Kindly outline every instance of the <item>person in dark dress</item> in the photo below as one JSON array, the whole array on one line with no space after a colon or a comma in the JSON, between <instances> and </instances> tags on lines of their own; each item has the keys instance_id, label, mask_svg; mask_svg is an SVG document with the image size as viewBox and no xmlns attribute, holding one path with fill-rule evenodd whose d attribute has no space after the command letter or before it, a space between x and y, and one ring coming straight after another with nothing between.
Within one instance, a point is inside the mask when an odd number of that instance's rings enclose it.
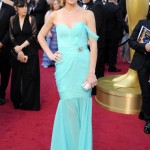
<instances>
[{"instance_id":1,"label":"person in dark dress","mask_svg":"<svg viewBox=\"0 0 150 150\"><path fill-rule=\"evenodd\" d=\"M13 44L14 49L12 55L12 69L11 88L10 95L15 109L34 110L39 110L40 108L40 77L39 64L38 49L36 39L37 35L37 31L35 18L28 15L27 12L27 4L25 0L19 0L19 1L15 3L17 14L10 19L10 37Z\"/></svg>"},{"instance_id":2,"label":"person in dark dress","mask_svg":"<svg viewBox=\"0 0 150 150\"><path fill-rule=\"evenodd\" d=\"M15 11L13 7L5 3L0 0L0 77L1 75L0 82L0 105L4 104L5 103L6 87L7 89L9 79L11 66L10 63L11 49L9 33L9 21L11 16L15 14Z\"/></svg>"}]
</instances>

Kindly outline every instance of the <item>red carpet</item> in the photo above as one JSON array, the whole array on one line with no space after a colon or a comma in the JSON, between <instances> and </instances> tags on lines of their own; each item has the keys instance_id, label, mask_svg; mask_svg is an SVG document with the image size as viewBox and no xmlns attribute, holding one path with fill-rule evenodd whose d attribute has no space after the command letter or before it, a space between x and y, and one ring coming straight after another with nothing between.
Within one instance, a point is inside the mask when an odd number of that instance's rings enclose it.
<instances>
[{"instance_id":1,"label":"red carpet","mask_svg":"<svg viewBox=\"0 0 150 150\"><path fill-rule=\"evenodd\" d=\"M14 110L11 102L9 96L9 88L8 86L6 101L5 105L0 106L0 150L49 150L53 124L54 118L55 113L59 98L56 87L54 77L54 73L55 67L51 67L47 69L41 68L41 111L37 112L36 111L32 111ZM137 119L139 115L127 115L111 112L100 107L95 101L93 96L93 150L150 150L150 135L144 134L143 129L145 122ZM119 59L118 67L122 69L121 74L125 73L128 69L128 64L124 64ZM106 70L106 75L110 74ZM42 52L40 51L40 57ZM115 74L117 73L110 73Z\"/></svg>"}]
</instances>

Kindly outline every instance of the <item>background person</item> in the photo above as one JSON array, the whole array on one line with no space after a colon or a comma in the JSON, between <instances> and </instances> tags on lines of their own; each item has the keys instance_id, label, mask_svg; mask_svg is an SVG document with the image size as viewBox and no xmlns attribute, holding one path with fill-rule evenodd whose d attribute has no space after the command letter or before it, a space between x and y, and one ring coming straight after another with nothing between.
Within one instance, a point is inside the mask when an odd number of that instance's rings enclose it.
<instances>
[{"instance_id":1,"label":"background person","mask_svg":"<svg viewBox=\"0 0 150 150\"><path fill-rule=\"evenodd\" d=\"M121 33L120 27L124 29L126 32L126 33L130 32L128 30L128 26L123 17L121 11L119 7L116 3L116 0L108 0L108 2L104 5L105 7L106 20L105 29L105 62L108 66L109 67L108 70L110 72L119 72L122 70L116 67L117 60L118 46L118 45L121 39L120 38L120 31Z\"/></svg>"},{"instance_id":2,"label":"background person","mask_svg":"<svg viewBox=\"0 0 150 150\"><path fill-rule=\"evenodd\" d=\"M13 44L14 50L13 54L16 54L16 58L12 54L12 69L11 88L10 93L13 104L15 109L34 110L39 110L40 108L40 79L39 62L38 51L36 39L37 35L37 31L35 18L32 15L32 17L27 14L27 4L25 0L18 0L15 4L16 9L17 13L15 16L11 17L10 24L10 34L11 40ZM24 59L25 54L28 58L29 59Z\"/></svg>"},{"instance_id":3,"label":"background person","mask_svg":"<svg viewBox=\"0 0 150 150\"><path fill-rule=\"evenodd\" d=\"M132 69L137 71L140 85L142 93L142 104L141 111L138 118L146 121L146 123L144 127L144 131L146 134L150 134L150 83L147 81L149 81L150 73L150 43L141 43L137 41L137 38L141 29L142 26L144 26L149 29L150 29L150 9L148 12L147 19L144 20L140 20L135 27L130 38L129 43L129 44L135 51L130 67Z\"/></svg>"},{"instance_id":4,"label":"background person","mask_svg":"<svg viewBox=\"0 0 150 150\"><path fill-rule=\"evenodd\" d=\"M5 103L6 87L7 89L10 74L10 70L11 66L10 64L11 48L9 32L9 21L11 16L15 14L15 11L13 7L5 3L0 0L0 76L1 74L0 83L0 105L4 104Z\"/></svg>"},{"instance_id":5,"label":"background person","mask_svg":"<svg viewBox=\"0 0 150 150\"><path fill-rule=\"evenodd\" d=\"M96 23L96 31L98 36L100 37L97 42L98 46L98 53L96 67L96 72L95 72L97 79L104 76L105 66L104 58L105 56L105 11L103 3L99 1L100 2L96 2L93 7L92 10L94 14ZM96 93L96 88L95 86L92 90L92 95L95 95Z\"/></svg>"},{"instance_id":6,"label":"background person","mask_svg":"<svg viewBox=\"0 0 150 150\"><path fill-rule=\"evenodd\" d=\"M34 15L36 20L37 26L37 28L38 32L39 32L44 23L44 18L46 13L48 9L48 5L46 0L35 0L35 4L33 8L32 7L32 12Z\"/></svg>"},{"instance_id":7,"label":"background person","mask_svg":"<svg viewBox=\"0 0 150 150\"><path fill-rule=\"evenodd\" d=\"M83 9L90 10L92 9L94 4L93 0L79 0L78 2L79 6L83 8Z\"/></svg>"}]
</instances>

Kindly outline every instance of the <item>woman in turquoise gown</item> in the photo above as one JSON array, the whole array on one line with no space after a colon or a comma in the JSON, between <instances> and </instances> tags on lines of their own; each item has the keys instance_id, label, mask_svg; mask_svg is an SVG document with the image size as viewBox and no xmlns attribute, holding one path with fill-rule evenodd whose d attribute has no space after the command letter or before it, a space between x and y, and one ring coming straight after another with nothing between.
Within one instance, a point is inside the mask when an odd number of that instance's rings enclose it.
<instances>
[{"instance_id":1,"label":"woman in turquoise gown","mask_svg":"<svg viewBox=\"0 0 150 150\"><path fill-rule=\"evenodd\" d=\"M82 85L86 80L90 84L91 88L95 86L97 80L95 76L95 68L97 56L97 41L98 37L95 30L95 21L93 13L91 11L80 8L77 4L77 0L66 0L65 6L61 9L50 14L48 20L43 27L38 36L38 39L43 49L46 53L50 59L56 61L56 70L55 74L56 82L60 98L55 118L52 136L51 146L50 150L92 150L92 106L91 89L87 90L83 89ZM53 54L46 43L45 38L49 29L55 24L56 29L58 44L58 51ZM87 45L90 44L90 52Z\"/></svg>"}]
</instances>

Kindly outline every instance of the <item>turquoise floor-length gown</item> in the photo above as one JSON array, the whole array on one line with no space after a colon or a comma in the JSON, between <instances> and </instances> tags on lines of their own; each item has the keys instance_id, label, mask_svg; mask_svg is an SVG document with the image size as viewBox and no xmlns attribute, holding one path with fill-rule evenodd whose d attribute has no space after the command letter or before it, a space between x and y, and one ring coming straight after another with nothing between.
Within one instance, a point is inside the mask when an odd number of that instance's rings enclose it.
<instances>
[{"instance_id":1,"label":"turquoise floor-length gown","mask_svg":"<svg viewBox=\"0 0 150 150\"><path fill-rule=\"evenodd\" d=\"M56 26L57 37L58 43L58 49L61 53L62 57L61 61L56 63L56 70L55 74L56 82L60 98L55 118L52 136L51 146L50 150L92 150L92 120L91 122L92 114L92 107L91 90L86 91L81 87L88 74L90 62L90 52L87 46L88 44L88 40L89 36L97 40L99 37L89 30L88 26L83 22L78 22L71 28L70 28L64 24L60 24Z\"/></svg>"}]
</instances>

